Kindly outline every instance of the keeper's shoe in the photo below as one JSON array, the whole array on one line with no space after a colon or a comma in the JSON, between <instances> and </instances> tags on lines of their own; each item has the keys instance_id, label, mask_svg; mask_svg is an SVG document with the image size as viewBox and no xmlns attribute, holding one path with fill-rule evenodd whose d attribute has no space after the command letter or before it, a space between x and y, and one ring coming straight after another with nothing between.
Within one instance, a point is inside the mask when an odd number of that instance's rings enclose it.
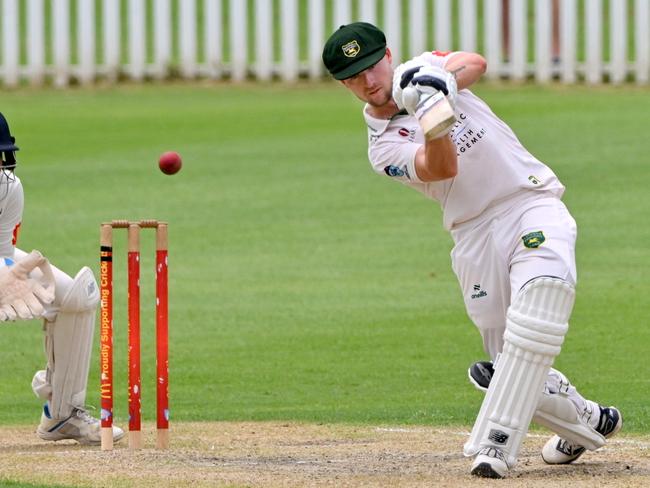
<instances>
[{"instance_id":1,"label":"keeper's shoe","mask_svg":"<svg viewBox=\"0 0 650 488\"><path fill-rule=\"evenodd\" d=\"M48 441L56 441L69 439L75 440L81 444L86 445L99 445L101 442L101 432L100 421L96 418L92 417L86 410L79 408L75 408L69 417L62 419L55 419L51 418L48 406L49 405L45 404L39 425L37 431L37 435L42 439ZM117 426L113 426L113 441L119 441L124 435L124 431Z\"/></svg>"},{"instance_id":2,"label":"keeper's shoe","mask_svg":"<svg viewBox=\"0 0 650 488\"><path fill-rule=\"evenodd\" d=\"M585 447L574 443L555 435L547 441L542 450L542 458L548 464L566 464L571 463L579 458L586 451ZM600 416L598 424L595 430L606 438L609 438L616 434L622 427L623 420L619 410L614 407L604 407L599 405L600 411Z\"/></svg>"},{"instance_id":3,"label":"keeper's shoe","mask_svg":"<svg viewBox=\"0 0 650 488\"><path fill-rule=\"evenodd\" d=\"M478 389L484 392L488 390L490 382L494 374L494 367L492 361L479 361L472 364L468 370L468 377L471 383Z\"/></svg>"},{"instance_id":4,"label":"keeper's shoe","mask_svg":"<svg viewBox=\"0 0 650 488\"><path fill-rule=\"evenodd\" d=\"M498 448L490 447L485 447L480 449L474 460L471 469L471 474L478 477L497 479L503 478L506 474L509 468L505 460L505 456Z\"/></svg>"}]
</instances>

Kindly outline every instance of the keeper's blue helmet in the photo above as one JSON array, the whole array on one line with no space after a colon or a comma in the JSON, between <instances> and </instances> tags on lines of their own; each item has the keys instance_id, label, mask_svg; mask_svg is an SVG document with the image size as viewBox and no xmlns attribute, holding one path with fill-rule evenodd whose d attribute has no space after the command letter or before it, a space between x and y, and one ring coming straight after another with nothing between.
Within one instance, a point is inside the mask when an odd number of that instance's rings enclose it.
<instances>
[{"instance_id":1,"label":"keeper's blue helmet","mask_svg":"<svg viewBox=\"0 0 650 488\"><path fill-rule=\"evenodd\" d=\"M20 149L15 144L15 138L11 135L8 123L6 119L2 113L0 113L0 160L2 169L13 169L16 165L16 161L14 152Z\"/></svg>"}]
</instances>

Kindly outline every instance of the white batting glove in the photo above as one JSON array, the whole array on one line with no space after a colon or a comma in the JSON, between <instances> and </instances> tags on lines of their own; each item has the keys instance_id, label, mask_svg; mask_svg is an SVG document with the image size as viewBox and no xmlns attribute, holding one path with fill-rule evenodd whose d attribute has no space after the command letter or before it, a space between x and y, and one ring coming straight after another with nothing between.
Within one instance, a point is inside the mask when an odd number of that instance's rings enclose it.
<instances>
[{"instance_id":1,"label":"white batting glove","mask_svg":"<svg viewBox=\"0 0 650 488\"><path fill-rule=\"evenodd\" d=\"M402 104L409 114L416 117L427 140L435 139L443 136L451 131L456 123L455 108L457 92L457 87L455 77L444 69L432 66L426 66L405 71L402 76Z\"/></svg>"},{"instance_id":2,"label":"white batting glove","mask_svg":"<svg viewBox=\"0 0 650 488\"><path fill-rule=\"evenodd\" d=\"M455 78L453 74L441 68L433 66L427 66L421 68L415 72L409 82L402 90L402 104L411 115L415 115L418 104L423 102L439 92L442 92L449 102L451 106L455 109L457 96L457 86Z\"/></svg>"},{"instance_id":3,"label":"white batting glove","mask_svg":"<svg viewBox=\"0 0 650 488\"><path fill-rule=\"evenodd\" d=\"M55 279L48 260L37 251L33 251L17 261L12 266L0 268L0 321L14 320L18 318L23 319L31 319L41 317L44 311L43 305L54 302ZM39 267L43 276L38 280L29 276L30 272Z\"/></svg>"},{"instance_id":4,"label":"white batting glove","mask_svg":"<svg viewBox=\"0 0 650 488\"><path fill-rule=\"evenodd\" d=\"M392 92L393 98L400 110L404 109L403 98L403 89L408 86L417 72L426 66L423 62L415 60L410 60L401 64L395 69L393 77L393 87Z\"/></svg>"}]
</instances>

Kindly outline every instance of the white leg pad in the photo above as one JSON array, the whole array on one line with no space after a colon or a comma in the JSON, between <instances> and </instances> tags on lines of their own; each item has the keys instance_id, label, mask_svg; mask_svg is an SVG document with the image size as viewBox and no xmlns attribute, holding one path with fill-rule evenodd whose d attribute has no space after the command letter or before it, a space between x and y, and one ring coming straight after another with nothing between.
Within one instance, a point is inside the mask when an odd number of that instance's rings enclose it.
<instances>
[{"instance_id":1,"label":"white leg pad","mask_svg":"<svg viewBox=\"0 0 650 488\"><path fill-rule=\"evenodd\" d=\"M554 359L559 354L568 326L568 321L574 304L575 294L573 286L561 279L550 277L539 277L530 281L521 289L508 309L503 349L470 437L464 447L464 455L474 457L482 447L493 447L502 451L509 467L515 466L520 448L543 390L544 384Z\"/></svg>"},{"instance_id":2,"label":"white leg pad","mask_svg":"<svg viewBox=\"0 0 650 488\"><path fill-rule=\"evenodd\" d=\"M541 396L532 421L545 427L574 444L578 444L589 450L595 450L605 445L606 439L590 425L584 415L591 413L585 410L581 416L577 407L569 398L565 392L549 393L545 391ZM554 372L565 381L565 386L570 384L567 378L558 371Z\"/></svg>"},{"instance_id":3,"label":"white leg pad","mask_svg":"<svg viewBox=\"0 0 650 488\"><path fill-rule=\"evenodd\" d=\"M92 272L88 267L84 267L77 273L72 285L61 302L60 309L54 321L45 321L45 346L48 359L47 373L37 372L32 383L35 392L39 397L51 391L50 412L53 418L66 418L72 413L73 407L84 407L95 320L96 310L99 299L98 287Z\"/></svg>"},{"instance_id":4,"label":"white leg pad","mask_svg":"<svg viewBox=\"0 0 650 488\"><path fill-rule=\"evenodd\" d=\"M589 402L585 400L583 408L579 408L569 397L569 390L574 388L564 374L557 370L551 369L553 380L550 373L547 379L545 390L541 396L535 412L532 421L547 428L573 444L578 444L590 450L595 450L605 445L606 439L589 424L589 419L594 413ZM485 393L488 390L475 383L476 388ZM553 391L549 391L549 380L554 384Z\"/></svg>"}]
</instances>

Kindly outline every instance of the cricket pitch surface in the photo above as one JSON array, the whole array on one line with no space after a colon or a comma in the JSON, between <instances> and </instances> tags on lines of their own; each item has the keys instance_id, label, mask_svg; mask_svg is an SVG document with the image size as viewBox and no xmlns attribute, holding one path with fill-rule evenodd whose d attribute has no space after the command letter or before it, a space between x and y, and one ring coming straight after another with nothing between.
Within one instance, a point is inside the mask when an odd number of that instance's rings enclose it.
<instances>
[{"instance_id":1,"label":"cricket pitch surface","mask_svg":"<svg viewBox=\"0 0 650 488\"><path fill-rule=\"evenodd\" d=\"M540 456L541 447L549 436L546 432L534 431L525 440L519 463L506 480L479 480L469 475L470 461L462 456L462 447L469 434L469 429L447 427L411 426L360 426L273 422L203 422L171 424L171 450L155 451L154 425L143 425L146 449L130 452L123 439L112 452L101 452L98 447L81 446L71 441L48 443L37 438L34 427L0 427L0 486L5 481L64 486L139 487L261 487L364 486L387 487L463 487L468 486L537 487L561 486L568 487L635 487L650 486L650 436L619 434L598 452L588 452L573 465L551 466L544 464Z\"/></svg>"}]
</instances>

